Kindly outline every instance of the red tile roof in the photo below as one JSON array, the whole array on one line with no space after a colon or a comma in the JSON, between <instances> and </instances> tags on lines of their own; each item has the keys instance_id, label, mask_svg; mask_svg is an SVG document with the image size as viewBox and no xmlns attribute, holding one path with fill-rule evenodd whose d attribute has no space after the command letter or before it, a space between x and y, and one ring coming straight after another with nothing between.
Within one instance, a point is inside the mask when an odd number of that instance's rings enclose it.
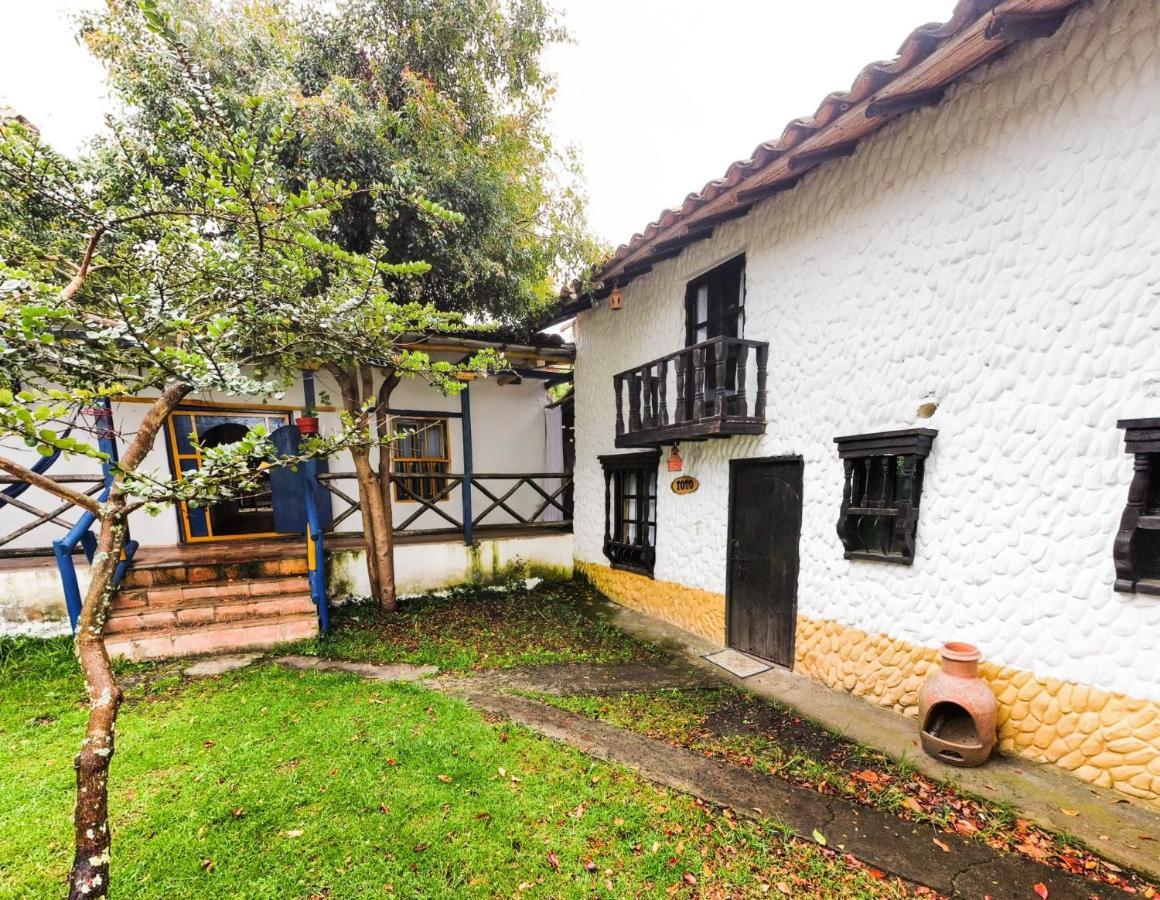
<instances>
[{"instance_id":1,"label":"red tile roof","mask_svg":"<svg viewBox=\"0 0 1160 900\"><path fill-rule=\"evenodd\" d=\"M827 160L852 153L858 141L907 111L937 103L948 85L1015 42L1053 34L1070 10L1084 0L960 0L948 21L919 26L905 39L895 59L865 65L848 90L830 93L811 116L790 121L778 139L759 144L749 158L732 163L722 177L689 194L680 208L670 209L620 247L600 269L594 280L603 287L580 297L574 288L565 291L552 322L564 321L608 294L614 284L622 285L651 268L654 263L678 255L684 246L708 237L717 224L745 215L757 201L794 186L803 174Z\"/></svg>"}]
</instances>

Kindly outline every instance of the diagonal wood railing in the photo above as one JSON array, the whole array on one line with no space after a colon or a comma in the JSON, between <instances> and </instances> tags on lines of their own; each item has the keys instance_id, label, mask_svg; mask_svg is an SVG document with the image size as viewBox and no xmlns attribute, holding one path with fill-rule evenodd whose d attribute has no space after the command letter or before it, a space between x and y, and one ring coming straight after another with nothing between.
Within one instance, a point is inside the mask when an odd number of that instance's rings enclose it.
<instances>
[{"instance_id":1,"label":"diagonal wood railing","mask_svg":"<svg viewBox=\"0 0 1160 900\"><path fill-rule=\"evenodd\" d=\"M416 504L416 508L396 523L394 531L398 535L456 533L466 536L465 519L460 507L449 503L456 491L470 490L486 501L479 512L470 517L470 528L492 526L523 528L557 528L570 531L572 523L571 492L573 480L570 472L530 473L474 473L470 476L453 472L413 473L394 474L391 480L395 495L395 515L397 520L408 504ZM318 474L318 480L344 507L340 510L336 507L333 519L327 531L333 533L360 509L354 472L331 472ZM447 526L438 528L413 528L421 518L429 514ZM431 489L425 490L418 486L425 481L433 482ZM340 486L344 482L355 487Z\"/></svg>"},{"instance_id":2,"label":"diagonal wood railing","mask_svg":"<svg viewBox=\"0 0 1160 900\"><path fill-rule=\"evenodd\" d=\"M45 498L50 506L43 508L37 505L42 500L30 501L25 494L14 495L0 491L0 517L7 522L13 518L11 509L26 514L27 518L17 515L18 522L13 529L0 535L0 557L17 556L52 555L52 540L59 537L62 529L67 532L74 526L73 522L62 517L77 507L71 503L63 503L43 492L37 491L36 496ZM59 483L76 486L88 496L94 496L100 493L104 485L104 476L98 472L90 475L66 475L46 476ZM19 539L35 533L37 538L43 537L42 547L13 546ZM18 486L25 484L21 479L3 475L0 479L0 487Z\"/></svg>"}]
</instances>

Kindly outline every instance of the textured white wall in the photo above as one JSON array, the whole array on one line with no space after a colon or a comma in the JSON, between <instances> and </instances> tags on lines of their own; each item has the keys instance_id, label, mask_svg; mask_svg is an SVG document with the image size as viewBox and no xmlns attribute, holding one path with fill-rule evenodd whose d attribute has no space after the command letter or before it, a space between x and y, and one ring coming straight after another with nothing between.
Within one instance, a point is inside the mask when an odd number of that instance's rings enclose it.
<instances>
[{"instance_id":1,"label":"textured white wall","mask_svg":"<svg viewBox=\"0 0 1160 900\"><path fill-rule=\"evenodd\" d=\"M620 313L601 306L578 320L576 546L580 560L602 563L603 481L597 455L615 451L612 374L678 349L683 343L683 294L686 281L743 250L747 255L747 337L771 342L767 434L682 446L686 471L702 480L699 493L678 498L661 475L656 578L724 592L728 459L799 453L806 459L798 612L931 646L953 637L977 642L990 660L1147 699L1160 699L1160 600L1113 592L1112 546L1132 469L1116 419L1160 415L1160 178L1156 177L1160 126L1160 8L1147 0L1099 0L1080 9L1048 43L1023 46L952 89L943 105L905 117L861 145L853 158L833 163L627 286ZM914 567L845 560L835 531L843 472L832 441L835 436L919 425L940 430L927 469ZM916 409L930 393L941 405L932 420L917 420Z\"/></svg>"},{"instance_id":2,"label":"textured white wall","mask_svg":"<svg viewBox=\"0 0 1160 900\"><path fill-rule=\"evenodd\" d=\"M470 383L475 471L482 473L531 473L548 471L544 410L548 398L541 380L525 379L521 385L500 385L495 377ZM418 378L408 378L398 386L392 396L392 408L428 411L435 417L441 412L460 412L460 398L445 396ZM130 519L131 534L145 545L160 546L178 544L180 537L176 513L168 507L155 517L138 510ZM113 403L114 422L123 444L134 436L149 406L136 402ZM51 521L6 545L5 549L46 547L68 530ZM141 469L168 479L171 471L164 432L145 459ZM58 459L49 474L99 474L100 466L89 458L72 456ZM448 422L451 472L461 473L465 470L460 419L452 418ZM506 503L525 517L541 506L542 498L525 485ZM5 534L32 520L30 514L10 506L0 507L0 534ZM249 398L207 393L190 398L187 405L211 403L251 404L254 409L262 409L262 404ZM39 489L31 488L19 499L37 509L48 510L60 505ZM408 527L412 529L450 528L449 522L428 510ZM304 401L300 382L271 405L292 406L300 412ZM461 490L456 487L441 505L458 521L462 512ZM326 372L317 375L318 390L328 392L331 403L341 402L339 392ZM417 509L416 503L395 502L395 522L399 525ZM347 452L330 461L331 472L353 472L353 465ZM502 525L516 521L500 508L489 514L485 524ZM2 449L29 464L37 458L35 451L6 446ZM473 494L474 511L478 516L491 502L476 488ZM359 531L362 525L358 512L341 523L341 531ZM338 413L320 413L323 430L338 427ZM489 481L484 484L499 497L513 482ZM338 484L346 493L355 497L358 484L352 479ZM71 510L60 518L73 523L77 516ZM343 502L335 498L335 514L345 508Z\"/></svg>"}]
</instances>

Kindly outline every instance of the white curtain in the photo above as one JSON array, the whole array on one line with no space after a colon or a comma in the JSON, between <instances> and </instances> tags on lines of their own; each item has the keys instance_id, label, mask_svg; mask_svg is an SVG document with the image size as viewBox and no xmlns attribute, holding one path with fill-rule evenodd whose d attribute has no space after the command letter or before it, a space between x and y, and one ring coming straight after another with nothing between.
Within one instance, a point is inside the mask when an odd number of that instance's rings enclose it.
<instances>
[{"instance_id":1,"label":"white curtain","mask_svg":"<svg viewBox=\"0 0 1160 900\"><path fill-rule=\"evenodd\" d=\"M545 408L545 430L546 465L545 472L562 472L564 467L562 413L561 406ZM549 505L542 517L543 521L560 521L564 518L561 510L553 505ZM562 481L558 479L545 479L542 486L549 495L553 494L561 487ZM562 503L563 495L556 498L556 502Z\"/></svg>"}]
</instances>

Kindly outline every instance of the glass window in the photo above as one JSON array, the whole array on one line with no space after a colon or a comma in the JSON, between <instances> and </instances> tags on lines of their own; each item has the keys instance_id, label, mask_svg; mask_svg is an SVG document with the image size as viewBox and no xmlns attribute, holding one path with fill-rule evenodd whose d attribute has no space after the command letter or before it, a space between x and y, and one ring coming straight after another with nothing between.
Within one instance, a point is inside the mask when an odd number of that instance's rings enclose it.
<instances>
[{"instance_id":1,"label":"glass window","mask_svg":"<svg viewBox=\"0 0 1160 900\"><path fill-rule=\"evenodd\" d=\"M393 457L395 474L408 477L393 479L395 500L400 502L443 501L448 499L447 479L443 476L450 471L450 457L447 419L427 418L396 418L393 423L393 431L399 436L395 444Z\"/></svg>"}]
</instances>

